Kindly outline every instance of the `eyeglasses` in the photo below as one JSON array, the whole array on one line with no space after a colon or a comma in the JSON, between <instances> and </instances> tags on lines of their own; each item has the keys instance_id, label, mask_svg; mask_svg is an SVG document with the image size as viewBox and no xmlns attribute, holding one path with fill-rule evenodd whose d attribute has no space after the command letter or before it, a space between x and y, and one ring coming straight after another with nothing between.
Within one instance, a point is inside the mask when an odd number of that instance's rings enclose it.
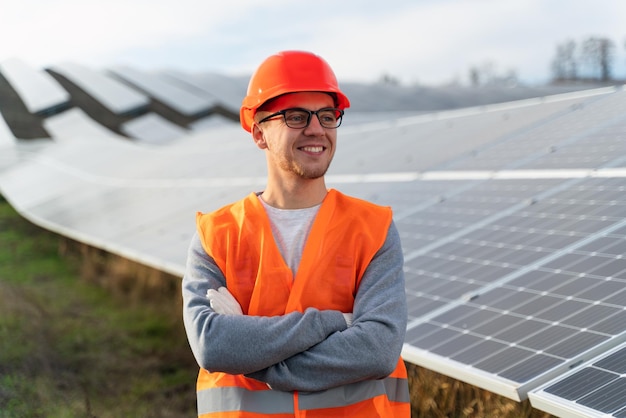
<instances>
[{"instance_id":1,"label":"eyeglasses","mask_svg":"<svg viewBox=\"0 0 626 418\"><path fill-rule=\"evenodd\" d=\"M330 129L337 129L341 124L344 111L336 108L324 108L316 111L312 111L301 108L291 108L279 111L268 116L259 121L258 123L262 123L275 118L278 116L283 116L286 125L291 128L298 129L302 129L308 127L310 123L313 114L316 115L322 127Z\"/></svg>"}]
</instances>

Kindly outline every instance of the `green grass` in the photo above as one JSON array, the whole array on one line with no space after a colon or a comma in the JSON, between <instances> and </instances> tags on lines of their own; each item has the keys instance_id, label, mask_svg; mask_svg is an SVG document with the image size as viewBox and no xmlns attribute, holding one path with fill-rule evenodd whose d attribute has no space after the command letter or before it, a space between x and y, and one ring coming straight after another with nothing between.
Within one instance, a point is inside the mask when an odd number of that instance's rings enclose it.
<instances>
[{"instance_id":1,"label":"green grass","mask_svg":"<svg viewBox=\"0 0 626 418\"><path fill-rule=\"evenodd\" d=\"M162 298L152 301L147 294L116 295L102 286L96 285L87 272L89 263L79 253L80 246L54 234L42 230L22 219L5 201L0 199L0 418L19 417L195 417L195 378L197 371L180 323L179 302L173 294L164 305ZM98 280L115 282L116 277L108 277L100 270ZM103 260L110 264L114 259Z\"/></svg>"}]
</instances>

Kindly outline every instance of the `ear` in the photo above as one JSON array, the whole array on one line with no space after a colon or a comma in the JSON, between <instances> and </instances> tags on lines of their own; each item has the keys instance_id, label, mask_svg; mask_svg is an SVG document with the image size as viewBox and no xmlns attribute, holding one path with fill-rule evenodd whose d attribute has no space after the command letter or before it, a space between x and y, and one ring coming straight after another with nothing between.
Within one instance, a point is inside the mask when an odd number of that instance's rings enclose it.
<instances>
[{"instance_id":1,"label":"ear","mask_svg":"<svg viewBox=\"0 0 626 418\"><path fill-rule=\"evenodd\" d=\"M255 143L260 149L267 149L268 147L265 138L263 130L261 129L257 123L253 123L252 130L252 136Z\"/></svg>"}]
</instances>

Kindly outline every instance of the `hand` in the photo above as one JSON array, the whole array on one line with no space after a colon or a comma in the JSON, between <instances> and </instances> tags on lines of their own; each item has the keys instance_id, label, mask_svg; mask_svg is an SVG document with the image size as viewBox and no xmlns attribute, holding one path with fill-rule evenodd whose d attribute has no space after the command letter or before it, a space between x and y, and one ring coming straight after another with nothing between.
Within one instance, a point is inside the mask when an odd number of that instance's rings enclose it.
<instances>
[{"instance_id":1,"label":"hand","mask_svg":"<svg viewBox=\"0 0 626 418\"><path fill-rule=\"evenodd\" d=\"M349 327L352 325L353 315L352 313L342 313L342 315L343 315L347 325Z\"/></svg>"},{"instance_id":2,"label":"hand","mask_svg":"<svg viewBox=\"0 0 626 418\"><path fill-rule=\"evenodd\" d=\"M207 298L209 299L211 308L217 313L235 315L242 315L243 313L239 304L226 287L221 287L218 289L209 289L207 292Z\"/></svg>"}]
</instances>

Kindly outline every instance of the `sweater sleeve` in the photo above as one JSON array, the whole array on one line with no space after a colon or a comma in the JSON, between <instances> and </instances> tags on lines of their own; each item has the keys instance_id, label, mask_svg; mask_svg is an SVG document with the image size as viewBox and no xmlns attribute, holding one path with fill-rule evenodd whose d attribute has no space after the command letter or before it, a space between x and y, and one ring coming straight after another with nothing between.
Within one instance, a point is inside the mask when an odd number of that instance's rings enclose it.
<instances>
[{"instance_id":1,"label":"sweater sleeve","mask_svg":"<svg viewBox=\"0 0 626 418\"><path fill-rule=\"evenodd\" d=\"M206 293L209 288L216 289L225 285L226 281L222 272L203 248L199 237L196 233L189 247L186 271L182 281L183 319L190 346L199 366L210 371L218 371L234 374L250 373L280 362L321 342L332 333L346 329L346 323L340 311L308 309L303 313L295 312L282 316L268 317L218 314L211 309Z\"/></svg>"},{"instance_id":2,"label":"sweater sleeve","mask_svg":"<svg viewBox=\"0 0 626 418\"><path fill-rule=\"evenodd\" d=\"M400 240L396 227L392 222L384 244L372 260L363 276L355 299L352 326L344 331L331 334L322 342L300 353L262 370L246 375L270 385L273 389L285 391L319 391L346 384L369 379L378 379L388 376L395 368L400 355L405 336L407 321L407 311L403 267L403 258Z\"/></svg>"}]
</instances>

